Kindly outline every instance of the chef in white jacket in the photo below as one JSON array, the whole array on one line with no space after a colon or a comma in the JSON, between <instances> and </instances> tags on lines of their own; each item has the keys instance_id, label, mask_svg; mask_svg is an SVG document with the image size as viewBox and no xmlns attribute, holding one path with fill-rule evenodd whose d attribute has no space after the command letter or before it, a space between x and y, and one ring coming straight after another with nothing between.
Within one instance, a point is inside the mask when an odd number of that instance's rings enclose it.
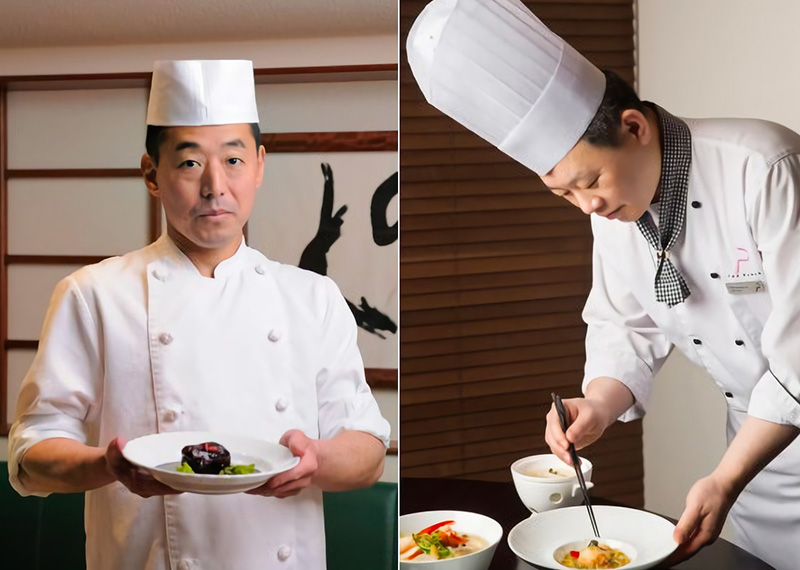
<instances>
[{"instance_id":1,"label":"chef in white jacket","mask_svg":"<svg viewBox=\"0 0 800 570\"><path fill-rule=\"evenodd\" d=\"M155 63L148 113L148 153L141 159L146 187L163 203L168 230L157 242L143 249L78 270L58 284L48 310L36 358L23 383L9 440L10 483L23 495L86 491L87 570L211 570L257 568L316 569L325 567L322 490L343 490L372 484L381 474L390 430L365 382L363 364L356 345L356 322L331 279L272 261L245 245L242 233L263 175L264 149L259 143L252 62L246 61L168 61ZM134 468L120 455L126 440L149 434L188 430L203 430L243 434L285 444L301 462L248 494L217 496L177 494Z\"/></svg>"},{"instance_id":2,"label":"chef in white jacket","mask_svg":"<svg viewBox=\"0 0 800 570\"><path fill-rule=\"evenodd\" d=\"M674 346L707 371L727 398L729 448L715 471L692 486L674 536L683 558L716 538L729 511L738 543L779 569L796 568L796 549L800 539L800 441L795 441L800 419L800 136L776 124L753 120L681 120L656 105L642 102L618 76L599 71L515 0L433 0L417 19L408 36L408 60L422 91L429 102L540 175L549 189L590 215L594 237L593 286L583 314L588 326L583 398L565 400L572 423L565 435L553 410L547 416L546 440L554 453L569 463L568 442L581 449L596 440L617 418L627 421L644 415L653 378Z\"/></svg>"}]
</instances>

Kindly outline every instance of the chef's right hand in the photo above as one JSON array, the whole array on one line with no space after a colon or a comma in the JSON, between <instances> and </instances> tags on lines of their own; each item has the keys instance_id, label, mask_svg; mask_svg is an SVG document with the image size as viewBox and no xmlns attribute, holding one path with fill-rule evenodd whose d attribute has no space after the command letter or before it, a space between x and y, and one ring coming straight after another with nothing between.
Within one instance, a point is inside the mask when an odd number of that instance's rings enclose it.
<instances>
[{"instance_id":1,"label":"chef's right hand","mask_svg":"<svg viewBox=\"0 0 800 570\"><path fill-rule=\"evenodd\" d=\"M597 441L610 423L606 406L601 401L585 398L563 399L569 426L565 434L561 427L557 412L553 404L547 415L545 439L552 452L567 464L573 465L568 451L569 443L573 443L577 451Z\"/></svg>"},{"instance_id":2,"label":"chef's right hand","mask_svg":"<svg viewBox=\"0 0 800 570\"><path fill-rule=\"evenodd\" d=\"M126 443L122 438L118 437L109 442L105 456L107 469L112 475L132 492L144 498L161 495L178 494L179 492L156 480L147 472L131 463L124 458L122 451Z\"/></svg>"}]
</instances>

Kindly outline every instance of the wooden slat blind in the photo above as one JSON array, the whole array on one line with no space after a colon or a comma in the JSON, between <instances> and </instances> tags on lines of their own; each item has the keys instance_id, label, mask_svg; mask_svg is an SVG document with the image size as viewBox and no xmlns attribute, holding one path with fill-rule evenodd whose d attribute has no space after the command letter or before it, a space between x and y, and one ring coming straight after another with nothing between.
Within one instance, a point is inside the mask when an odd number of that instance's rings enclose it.
<instances>
[{"instance_id":1,"label":"wooden slat blind","mask_svg":"<svg viewBox=\"0 0 800 570\"><path fill-rule=\"evenodd\" d=\"M401 475L408 477L451 477L510 481L509 464L525 455L548 452L542 436L552 390L566 397L579 396L585 353L585 326L579 316L591 283L591 234L588 217L547 192L534 174L427 104L413 79L405 54L405 36L427 0L401 0L401 271ZM600 68L614 70L631 84L634 79L633 0L553 0L527 3L534 13ZM614 425L601 440L583 453L595 464L594 478L599 496L635 506L643 506L641 422Z\"/></svg>"}]
</instances>

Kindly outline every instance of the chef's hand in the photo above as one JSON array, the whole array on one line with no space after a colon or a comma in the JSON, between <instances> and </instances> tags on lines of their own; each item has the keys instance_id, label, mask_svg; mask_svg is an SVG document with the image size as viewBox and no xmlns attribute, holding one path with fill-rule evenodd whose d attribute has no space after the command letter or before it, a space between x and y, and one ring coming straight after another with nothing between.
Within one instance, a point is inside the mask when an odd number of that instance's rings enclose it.
<instances>
[{"instance_id":1,"label":"chef's hand","mask_svg":"<svg viewBox=\"0 0 800 570\"><path fill-rule=\"evenodd\" d=\"M263 485L246 493L284 498L296 495L303 489L311 485L312 477L316 474L318 467L319 441L307 437L302 431L294 429L286 432L281 438L279 443L289 448L293 455L300 458L299 462L294 468L273 477Z\"/></svg>"},{"instance_id":2,"label":"chef's hand","mask_svg":"<svg viewBox=\"0 0 800 570\"><path fill-rule=\"evenodd\" d=\"M563 399L569 427L565 433L562 429L559 418L554 405L552 405L547 417L545 440L553 453L570 466L572 461L568 451L569 443L573 443L577 451L597 441L611 422L608 416L608 411L602 402L586 398Z\"/></svg>"},{"instance_id":3,"label":"chef's hand","mask_svg":"<svg viewBox=\"0 0 800 570\"><path fill-rule=\"evenodd\" d=\"M687 495L686 506L673 534L673 538L679 545L677 549L669 559L670 566L690 557L700 549L716 540L720 533L728 513L736 498L737 494L714 473L696 482Z\"/></svg>"},{"instance_id":4,"label":"chef's hand","mask_svg":"<svg viewBox=\"0 0 800 570\"><path fill-rule=\"evenodd\" d=\"M122 454L122 450L126 443L120 436L109 442L105 455L107 469L112 475L132 492L144 498L161 495L178 494L179 492L156 480L147 472L126 460Z\"/></svg>"}]
</instances>

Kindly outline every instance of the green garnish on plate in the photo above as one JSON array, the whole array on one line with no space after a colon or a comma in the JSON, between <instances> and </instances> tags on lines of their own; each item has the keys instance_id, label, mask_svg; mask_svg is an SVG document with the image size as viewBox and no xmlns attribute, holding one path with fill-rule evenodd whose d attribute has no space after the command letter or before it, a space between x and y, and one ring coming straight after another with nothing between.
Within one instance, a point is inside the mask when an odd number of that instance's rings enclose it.
<instances>
[{"instance_id":1,"label":"green garnish on plate","mask_svg":"<svg viewBox=\"0 0 800 570\"><path fill-rule=\"evenodd\" d=\"M231 465L224 468L219 472L219 475L239 475L255 473L256 471L254 464L250 464L248 465ZM188 463L183 462L180 466L176 467L176 471L186 473L195 473Z\"/></svg>"}]
</instances>

